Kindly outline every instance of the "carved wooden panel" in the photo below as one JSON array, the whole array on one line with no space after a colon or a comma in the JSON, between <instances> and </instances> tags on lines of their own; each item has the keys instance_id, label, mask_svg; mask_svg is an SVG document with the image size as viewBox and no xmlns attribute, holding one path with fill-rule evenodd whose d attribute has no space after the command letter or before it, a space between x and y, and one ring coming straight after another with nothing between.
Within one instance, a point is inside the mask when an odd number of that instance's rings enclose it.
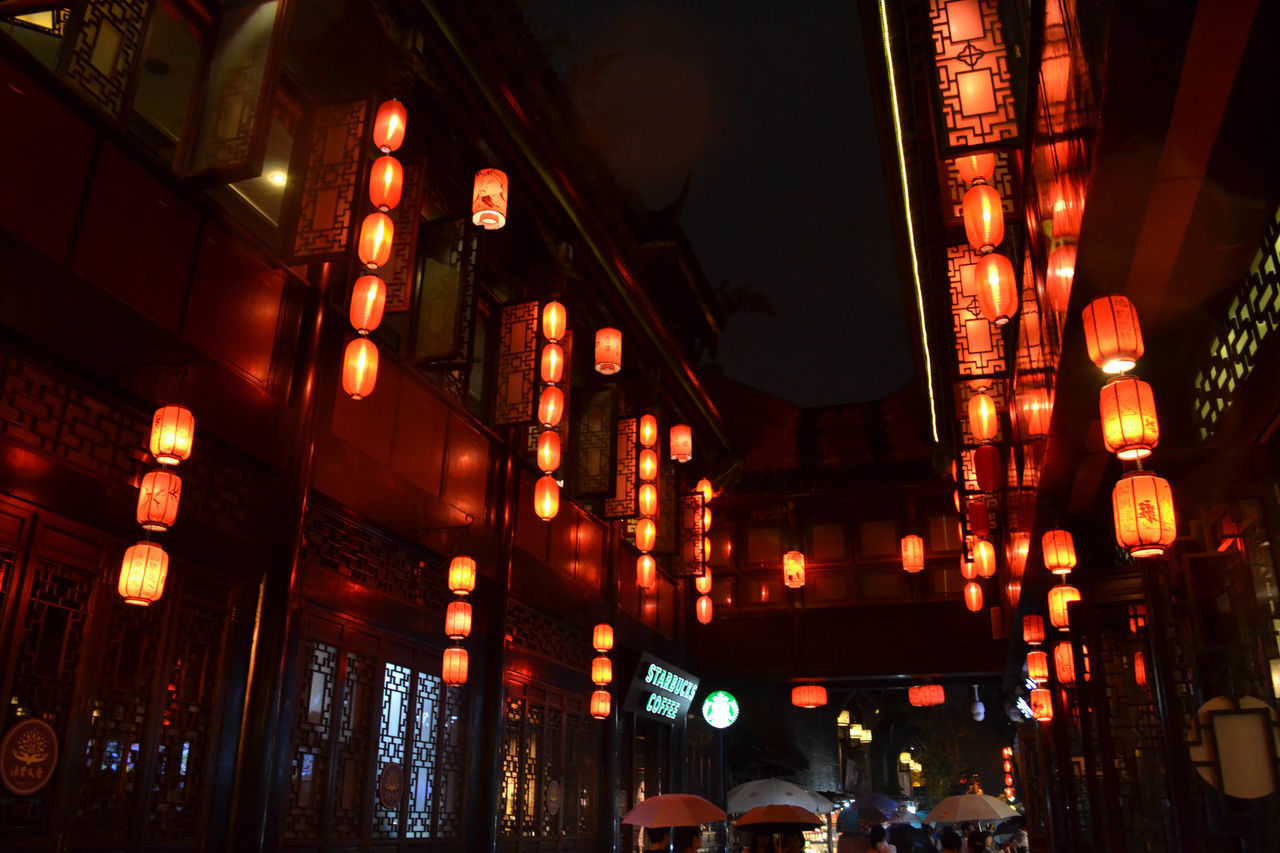
<instances>
[{"instance_id":1,"label":"carved wooden panel","mask_svg":"<svg viewBox=\"0 0 1280 853\"><path fill-rule=\"evenodd\" d=\"M1019 136L1017 108L998 0L930 0L930 13L938 81L937 105L943 134L938 144L945 150L989 145Z\"/></svg>"},{"instance_id":2,"label":"carved wooden panel","mask_svg":"<svg viewBox=\"0 0 1280 853\"><path fill-rule=\"evenodd\" d=\"M680 548L678 556L674 564L676 573L688 576L700 575L706 564L706 556L703 551L704 525L704 500L700 492L680 496L679 503Z\"/></svg>"},{"instance_id":3,"label":"carved wooden panel","mask_svg":"<svg viewBox=\"0 0 1280 853\"><path fill-rule=\"evenodd\" d=\"M353 221L352 210L364 161L362 154L366 129L367 103L362 100L318 107L315 113L293 244L294 260L321 258L341 255L347 248Z\"/></svg>"},{"instance_id":4,"label":"carved wooden panel","mask_svg":"<svg viewBox=\"0 0 1280 853\"><path fill-rule=\"evenodd\" d=\"M977 302L977 286L973 275L979 257L967 245L951 246L947 252L947 265L956 348L958 372L965 376L980 376L1002 373L1007 367L1001 330L981 315Z\"/></svg>"},{"instance_id":5,"label":"carved wooden panel","mask_svg":"<svg viewBox=\"0 0 1280 853\"><path fill-rule=\"evenodd\" d=\"M506 425L528 423L533 419L537 400L536 372L538 351L537 344L537 326L539 315L539 303L535 301L504 306L501 311L494 421L496 425Z\"/></svg>"},{"instance_id":6,"label":"carved wooden panel","mask_svg":"<svg viewBox=\"0 0 1280 853\"><path fill-rule=\"evenodd\" d=\"M144 37L150 4L148 0L115 0L111 2L90 2L85 5L69 50L64 53L62 75L93 103L114 116L120 112L128 89L132 71Z\"/></svg>"},{"instance_id":7,"label":"carved wooden panel","mask_svg":"<svg viewBox=\"0 0 1280 853\"><path fill-rule=\"evenodd\" d=\"M403 312L410 309L418 233L421 220L420 208L426 177L425 163L418 161L405 161L403 165L404 177L401 203L388 214L393 221L395 234L388 263L381 268L380 273L387 285L386 311Z\"/></svg>"},{"instance_id":8,"label":"carved wooden panel","mask_svg":"<svg viewBox=\"0 0 1280 853\"><path fill-rule=\"evenodd\" d=\"M604 515L608 518L630 517L636 514L636 490L637 443L637 418L621 418L617 420L615 464L613 474L614 484L614 495L605 502Z\"/></svg>"},{"instance_id":9,"label":"carved wooden panel","mask_svg":"<svg viewBox=\"0 0 1280 853\"><path fill-rule=\"evenodd\" d=\"M610 385L593 391L580 394L580 415L576 420L573 442L572 492L579 496L607 496L614 481L612 464L614 443L615 387Z\"/></svg>"},{"instance_id":10,"label":"carved wooden panel","mask_svg":"<svg viewBox=\"0 0 1280 853\"><path fill-rule=\"evenodd\" d=\"M678 472L676 464L664 464L667 460L663 460L659 449L659 474L658 481L659 507L655 553L671 555L677 554L679 547L679 508L675 488Z\"/></svg>"}]
</instances>

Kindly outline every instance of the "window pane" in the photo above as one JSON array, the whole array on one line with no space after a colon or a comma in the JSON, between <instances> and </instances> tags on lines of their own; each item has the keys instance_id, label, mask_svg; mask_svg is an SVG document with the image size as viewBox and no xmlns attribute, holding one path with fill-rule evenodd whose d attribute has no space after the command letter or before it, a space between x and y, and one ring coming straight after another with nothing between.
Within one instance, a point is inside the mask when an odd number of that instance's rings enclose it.
<instances>
[{"instance_id":1,"label":"window pane","mask_svg":"<svg viewBox=\"0 0 1280 853\"><path fill-rule=\"evenodd\" d=\"M163 0L153 7L142 54L132 114L129 118L129 129L165 161L171 163L178 144L199 70L201 48L208 22L171 0Z\"/></svg>"}]
</instances>

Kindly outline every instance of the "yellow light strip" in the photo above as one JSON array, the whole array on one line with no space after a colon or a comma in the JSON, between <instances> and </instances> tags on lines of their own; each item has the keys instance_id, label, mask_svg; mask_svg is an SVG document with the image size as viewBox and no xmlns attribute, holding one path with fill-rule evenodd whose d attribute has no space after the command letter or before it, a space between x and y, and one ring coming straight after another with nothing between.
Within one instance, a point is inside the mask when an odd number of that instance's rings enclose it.
<instances>
[{"instance_id":1,"label":"yellow light strip","mask_svg":"<svg viewBox=\"0 0 1280 853\"><path fill-rule=\"evenodd\" d=\"M929 401L932 435L936 444L939 440L936 405L932 377L932 367L920 276L911 211L911 203L902 137L890 34L888 25L885 0L879 0L879 12L890 91L890 97L901 181L904 201L904 209L920 325L926 370L926 379Z\"/></svg>"}]
</instances>

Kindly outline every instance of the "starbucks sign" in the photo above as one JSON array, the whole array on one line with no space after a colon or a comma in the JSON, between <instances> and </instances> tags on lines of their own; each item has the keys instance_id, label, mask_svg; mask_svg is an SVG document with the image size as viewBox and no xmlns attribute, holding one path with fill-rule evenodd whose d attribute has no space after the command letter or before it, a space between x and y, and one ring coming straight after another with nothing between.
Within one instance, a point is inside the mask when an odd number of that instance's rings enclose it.
<instances>
[{"instance_id":1,"label":"starbucks sign","mask_svg":"<svg viewBox=\"0 0 1280 853\"><path fill-rule=\"evenodd\" d=\"M702 714L705 721L712 726L718 729L723 729L732 725L739 716L739 707L736 697L726 691L719 690L711 693L705 698L702 707Z\"/></svg>"}]
</instances>

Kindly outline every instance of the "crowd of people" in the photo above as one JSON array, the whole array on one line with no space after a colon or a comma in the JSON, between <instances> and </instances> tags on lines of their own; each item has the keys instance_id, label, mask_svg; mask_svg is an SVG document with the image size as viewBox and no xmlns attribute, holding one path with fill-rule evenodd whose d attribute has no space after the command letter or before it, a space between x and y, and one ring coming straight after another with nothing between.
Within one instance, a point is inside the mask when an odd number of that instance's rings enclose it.
<instances>
[{"instance_id":1,"label":"crowd of people","mask_svg":"<svg viewBox=\"0 0 1280 853\"><path fill-rule=\"evenodd\" d=\"M1020 827L1002 844L996 843L991 831L963 824L958 828L942 827L931 830L927 825L914 835L913 846L900 853L927 853L931 851L967 853L1029 853L1028 835ZM887 840L887 832L883 826L875 825L867 833L845 833L841 835L836 853L899 853L898 848Z\"/></svg>"}]
</instances>

